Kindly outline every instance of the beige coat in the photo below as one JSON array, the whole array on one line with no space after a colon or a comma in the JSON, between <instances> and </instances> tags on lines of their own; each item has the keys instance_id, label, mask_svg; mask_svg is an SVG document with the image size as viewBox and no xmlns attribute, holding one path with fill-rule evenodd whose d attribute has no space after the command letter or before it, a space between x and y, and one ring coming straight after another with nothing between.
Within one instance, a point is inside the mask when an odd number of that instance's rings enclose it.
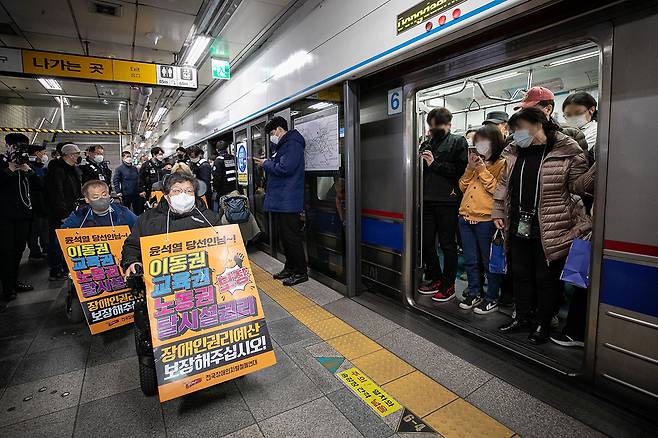
<instances>
[{"instance_id":1,"label":"beige coat","mask_svg":"<svg viewBox=\"0 0 658 438\"><path fill-rule=\"evenodd\" d=\"M559 131L556 135L556 143L543 160L540 170L540 190L538 204L538 218L542 244L547 261L559 260L567 255L573 239L588 234L591 229L591 219L586 215L584 207L578 196L583 194L582 177L587 171L587 164L584 152L576 142ZM510 203L508 188L508 182L518 156L516 147L513 143L504 150L502 155L506 160L506 167L499 178L494 198L492 219L505 219L506 234L509 235L510 213Z\"/></svg>"}]
</instances>

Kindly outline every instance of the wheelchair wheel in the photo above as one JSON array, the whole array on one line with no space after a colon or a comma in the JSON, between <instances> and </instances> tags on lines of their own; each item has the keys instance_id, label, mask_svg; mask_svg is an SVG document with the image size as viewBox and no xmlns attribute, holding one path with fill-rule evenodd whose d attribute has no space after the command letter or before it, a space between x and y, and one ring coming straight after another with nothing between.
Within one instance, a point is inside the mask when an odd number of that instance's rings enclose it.
<instances>
[{"instance_id":1,"label":"wheelchair wheel","mask_svg":"<svg viewBox=\"0 0 658 438\"><path fill-rule=\"evenodd\" d=\"M156 394L158 390L157 383L157 379L154 360L152 357L145 357L139 356L139 364L140 386L142 391L144 395L148 396L152 396Z\"/></svg>"},{"instance_id":2,"label":"wheelchair wheel","mask_svg":"<svg viewBox=\"0 0 658 438\"><path fill-rule=\"evenodd\" d=\"M73 285L71 285L68 292L65 302L65 310L67 318L71 323L81 323L84 319L84 314L78 297Z\"/></svg>"}]
</instances>

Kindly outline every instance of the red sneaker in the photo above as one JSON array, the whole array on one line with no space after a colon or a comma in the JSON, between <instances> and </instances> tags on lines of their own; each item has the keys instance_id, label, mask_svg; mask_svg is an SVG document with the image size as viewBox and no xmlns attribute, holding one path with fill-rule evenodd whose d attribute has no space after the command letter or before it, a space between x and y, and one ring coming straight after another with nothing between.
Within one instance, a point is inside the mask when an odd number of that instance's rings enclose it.
<instances>
[{"instance_id":1,"label":"red sneaker","mask_svg":"<svg viewBox=\"0 0 658 438\"><path fill-rule=\"evenodd\" d=\"M437 293L441 290L442 286L441 280L436 280L434 281L427 281L420 284L418 288L418 293L425 295L433 295Z\"/></svg>"},{"instance_id":2,"label":"red sneaker","mask_svg":"<svg viewBox=\"0 0 658 438\"><path fill-rule=\"evenodd\" d=\"M450 300L455 297L455 290L454 285L452 285L448 287L444 289L443 289L432 296L432 300L438 302L446 302Z\"/></svg>"}]
</instances>

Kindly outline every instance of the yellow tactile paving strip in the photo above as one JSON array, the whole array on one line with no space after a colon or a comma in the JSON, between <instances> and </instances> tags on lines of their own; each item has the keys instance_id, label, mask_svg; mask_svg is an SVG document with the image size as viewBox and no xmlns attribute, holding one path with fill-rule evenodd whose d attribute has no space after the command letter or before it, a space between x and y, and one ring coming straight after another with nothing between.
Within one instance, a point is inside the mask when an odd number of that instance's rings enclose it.
<instances>
[{"instance_id":1,"label":"yellow tactile paving strip","mask_svg":"<svg viewBox=\"0 0 658 438\"><path fill-rule=\"evenodd\" d=\"M514 432L410 365L386 349L292 288L285 287L278 281L273 280L269 273L252 263L252 268L257 285L261 290L285 309L293 316L333 347L337 351L378 384L393 397L446 438L465 438L478 437L509 438L515 435Z\"/></svg>"}]
</instances>

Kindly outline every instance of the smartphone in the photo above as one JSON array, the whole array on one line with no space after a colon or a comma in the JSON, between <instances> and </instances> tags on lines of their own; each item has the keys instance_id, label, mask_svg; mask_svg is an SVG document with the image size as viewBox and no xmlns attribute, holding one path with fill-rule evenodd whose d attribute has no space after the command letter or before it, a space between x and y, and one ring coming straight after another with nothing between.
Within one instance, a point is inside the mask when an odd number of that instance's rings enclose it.
<instances>
[{"instance_id":1,"label":"smartphone","mask_svg":"<svg viewBox=\"0 0 658 438\"><path fill-rule=\"evenodd\" d=\"M469 146L468 148L468 152L471 153L477 153L477 148L474 146Z\"/></svg>"}]
</instances>

